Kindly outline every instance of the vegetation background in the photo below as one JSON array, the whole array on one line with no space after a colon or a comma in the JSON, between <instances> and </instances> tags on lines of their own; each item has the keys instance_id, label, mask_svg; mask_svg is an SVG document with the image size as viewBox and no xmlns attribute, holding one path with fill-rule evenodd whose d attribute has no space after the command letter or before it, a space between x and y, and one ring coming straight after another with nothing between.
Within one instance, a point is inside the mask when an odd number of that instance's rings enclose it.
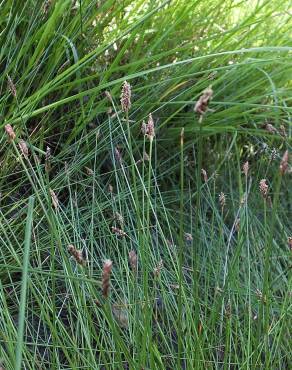
<instances>
[{"instance_id":1,"label":"vegetation background","mask_svg":"<svg viewBox=\"0 0 292 370\"><path fill-rule=\"evenodd\" d=\"M291 1L183 0L78 0L6 0L0 2L0 115L0 369L287 369L291 368L291 216L291 169L283 154L291 149ZM195 104L211 84L213 93L206 112L202 116L194 111ZM131 110L124 112L120 104L121 89L126 80L131 86ZM150 113L155 126L155 137L141 134L142 121L149 122Z\"/></svg>"}]
</instances>

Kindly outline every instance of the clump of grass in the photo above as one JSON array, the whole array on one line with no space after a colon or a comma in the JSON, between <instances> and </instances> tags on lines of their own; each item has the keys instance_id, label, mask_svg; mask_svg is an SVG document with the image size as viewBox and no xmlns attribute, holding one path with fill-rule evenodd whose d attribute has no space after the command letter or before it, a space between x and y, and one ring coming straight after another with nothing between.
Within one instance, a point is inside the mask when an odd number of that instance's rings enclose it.
<instances>
[{"instance_id":1,"label":"clump of grass","mask_svg":"<svg viewBox=\"0 0 292 370\"><path fill-rule=\"evenodd\" d=\"M18 3L8 0L0 7L2 72L0 105L2 118L0 145L0 368L105 369L120 368L170 369L289 368L291 345L289 338L291 277L289 273L291 252L290 191L291 110L290 103L291 48L287 36L291 27L288 1L235 2L231 1L125 1L118 3L107 0L97 4L92 0Z\"/></svg>"}]
</instances>

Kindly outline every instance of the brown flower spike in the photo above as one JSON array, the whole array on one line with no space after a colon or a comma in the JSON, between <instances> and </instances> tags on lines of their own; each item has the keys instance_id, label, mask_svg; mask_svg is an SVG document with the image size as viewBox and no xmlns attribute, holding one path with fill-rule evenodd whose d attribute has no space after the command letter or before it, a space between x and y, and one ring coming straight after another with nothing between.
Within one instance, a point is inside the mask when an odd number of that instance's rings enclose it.
<instances>
[{"instance_id":1,"label":"brown flower spike","mask_svg":"<svg viewBox=\"0 0 292 370\"><path fill-rule=\"evenodd\" d=\"M163 267L163 260L160 260L158 264L154 269L153 273L155 277L159 277L161 273L161 271Z\"/></svg>"},{"instance_id":2,"label":"brown flower spike","mask_svg":"<svg viewBox=\"0 0 292 370\"><path fill-rule=\"evenodd\" d=\"M104 298L108 298L110 290L110 278L113 264L111 260L108 259L104 261L102 276L102 294Z\"/></svg>"},{"instance_id":3,"label":"brown flower spike","mask_svg":"<svg viewBox=\"0 0 292 370\"><path fill-rule=\"evenodd\" d=\"M45 170L47 173L50 172L51 168L51 151L50 147L47 146L45 156Z\"/></svg>"},{"instance_id":4,"label":"brown flower spike","mask_svg":"<svg viewBox=\"0 0 292 370\"><path fill-rule=\"evenodd\" d=\"M114 219L119 223L120 227L123 227L124 223L124 219L122 215L118 212L115 212L113 216Z\"/></svg>"},{"instance_id":5,"label":"brown flower spike","mask_svg":"<svg viewBox=\"0 0 292 370\"><path fill-rule=\"evenodd\" d=\"M29 152L26 142L22 139L21 138L18 144L19 147L22 154L26 159L28 158Z\"/></svg>"},{"instance_id":6,"label":"brown flower spike","mask_svg":"<svg viewBox=\"0 0 292 370\"><path fill-rule=\"evenodd\" d=\"M59 202L57 196L53 190L51 188L50 191L51 199L53 207L57 210L59 206Z\"/></svg>"},{"instance_id":7,"label":"brown flower spike","mask_svg":"<svg viewBox=\"0 0 292 370\"><path fill-rule=\"evenodd\" d=\"M291 252L292 252L292 237L288 237L288 245Z\"/></svg>"},{"instance_id":8,"label":"brown flower spike","mask_svg":"<svg viewBox=\"0 0 292 370\"><path fill-rule=\"evenodd\" d=\"M86 264L86 259L84 259L83 255L81 250L76 249L73 245L70 244L68 247L68 252L73 256L77 263L81 265L81 266L85 266Z\"/></svg>"},{"instance_id":9,"label":"brown flower spike","mask_svg":"<svg viewBox=\"0 0 292 370\"><path fill-rule=\"evenodd\" d=\"M10 124L6 124L5 126L5 130L8 136L11 141L15 140L16 136L14 131L11 125Z\"/></svg>"},{"instance_id":10,"label":"brown flower spike","mask_svg":"<svg viewBox=\"0 0 292 370\"><path fill-rule=\"evenodd\" d=\"M267 180L266 179L262 179L261 181L260 179L259 188L262 195L265 199L267 198L268 190L269 188L267 183L266 182Z\"/></svg>"},{"instance_id":11,"label":"brown flower spike","mask_svg":"<svg viewBox=\"0 0 292 370\"><path fill-rule=\"evenodd\" d=\"M248 176L249 168L249 163L250 162L246 161L243 166L242 169L243 167L243 172L246 178Z\"/></svg>"},{"instance_id":12,"label":"brown flower spike","mask_svg":"<svg viewBox=\"0 0 292 370\"><path fill-rule=\"evenodd\" d=\"M12 95L16 98L17 94L17 91L15 86L10 76L8 75L7 74L8 86L10 91Z\"/></svg>"},{"instance_id":13,"label":"brown flower spike","mask_svg":"<svg viewBox=\"0 0 292 370\"><path fill-rule=\"evenodd\" d=\"M146 136L151 142L155 136L155 127L153 118L151 112L149 115L147 124L143 121L141 126L141 130L142 134Z\"/></svg>"},{"instance_id":14,"label":"brown flower spike","mask_svg":"<svg viewBox=\"0 0 292 370\"><path fill-rule=\"evenodd\" d=\"M205 169L201 169L201 172L203 176L205 184L206 183L208 182L208 178L207 173Z\"/></svg>"},{"instance_id":15,"label":"brown flower spike","mask_svg":"<svg viewBox=\"0 0 292 370\"><path fill-rule=\"evenodd\" d=\"M222 191L219 195L219 202L222 208L223 209L226 203L226 197L224 193Z\"/></svg>"},{"instance_id":16,"label":"brown flower spike","mask_svg":"<svg viewBox=\"0 0 292 370\"><path fill-rule=\"evenodd\" d=\"M213 96L213 91L211 87L211 86L207 88L203 91L203 92L199 99L196 103L194 109L194 111L200 115L200 121L202 120L203 116L208 110L208 106Z\"/></svg>"},{"instance_id":17,"label":"brown flower spike","mask_svg":"<svg viewBox=\"0 0 292 370\"><path fill-rule=\"evenodd\" d=\"M280 173L283 175L287 172L288 166L289 155L288 150L286 150L282 158L280 165Z\"/></svg>"},{"instance_id":18,"label":"brown flower spike","mask_svg":"<svg viewBox=\"0 0 292 370\"><path fill-rule=\"evenodd\" d=\"M137 273L138 267L138 258L136 252L133 250L132 249L129 253L129 261L131 268L134 273Z\"/></svg>"},{"instance_id":19,"label":"brown flower spike","mask_svg":"<svg viewBox=\"0 0 292 370\"><path fill-rule=\"evenodd\" d=\"M130 110L131 106L131 87L130 85L126 80L123 84L122 88L121 97L121 105L122 109L124 112L128 112Z\"/></svg>"},{"instance_id":20,"label":"brown flower spike","mask_svg":"<svg viewBox=\"0 0 292 370\"><path fill-rule=\"evenodd\" d=\"M123 231L123 230L116 227L112 226L112 232L118 236L119 236L123 237L127 235L126 232Z\"/></svg>"}]
</instances>

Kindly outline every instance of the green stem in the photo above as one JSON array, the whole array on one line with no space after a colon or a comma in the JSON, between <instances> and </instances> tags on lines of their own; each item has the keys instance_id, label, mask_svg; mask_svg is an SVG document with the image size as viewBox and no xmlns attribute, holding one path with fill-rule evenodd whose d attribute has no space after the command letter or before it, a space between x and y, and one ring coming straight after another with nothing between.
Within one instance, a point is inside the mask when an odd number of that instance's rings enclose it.
<instances>
[{"instance_id":1,"label":"green stem","mask_svg":"<svg viewBox=\"0 0 292 370\"><path fill-rule=\"evenodd\" d=\"M16 349L16 353L15 370L21 370L22 366L23 339L24 335L25 321L25 314L27 306L26 302L27 290L28 283L29 279L28 269L29 263L29 257L31 241L31 234L33 217L34 197L30 196L28 204L28 211L25 232L24 250L22 278L21 291L20 303L18 321L18 335Z\"/></svg>"}]
</instances>

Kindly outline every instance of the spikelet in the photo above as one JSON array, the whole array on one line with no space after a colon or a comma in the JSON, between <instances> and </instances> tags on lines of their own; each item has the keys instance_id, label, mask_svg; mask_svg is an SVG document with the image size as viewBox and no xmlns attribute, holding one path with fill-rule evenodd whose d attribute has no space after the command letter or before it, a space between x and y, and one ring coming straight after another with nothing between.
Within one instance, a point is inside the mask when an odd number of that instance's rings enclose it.
<instances>
[{"instance_id":1,"label":"spikelet","mask_svg":"<svg viewBox=\"0 0 292 370\"><path fill-rule=\"evenodd\" d=\"M29 154L29 152L26 142L22 139L20 139L18 145L23 156L27 159Z\"/></svg>"},{"instance_id":2,"label":"spikelet","mask_svg":"<svg viewBox=\"0 0 292 370\"><path fill-rule=\"evenodd\" d=\"M129 261L131 268L134 273L137 273L138 267L138 258L136 252L133 250L132 249L129 253Z\"/></svg>"},{"instance_id":3,"label":"spikelet","mask_svg":"<svg viewBox=\"0 0 292 370\"><path fill-rule=\"evenodd\" d=\"M223 209L226 204L226 197L224 193L222 191L219 195L219 202L222 208Z\"/></svg>"},{"instance_id":4,"label":"spikelet","mask_svg":"<svg viewBox=\"0 0 292 370\"><path fill-rule=\"evenodd\" d=\"M10 76L8 75L7 74L8 86L10 91L12 95L16 98L17 96L17 91L15 86Z\"/></svg>"},{"instance_id":5,"label":"spikelet","mask_svg":"<svg viewBox=\"0 0 292 370\"><path fill-rule=\"evenodd\" d=\"M114 152L115 158L118 163L122 163L123 160L122 157L120 150L118 147L115 147Z\"/></svg>"},{"instance_id":6,"label":"spikelet","mask_svg":"<svg viewBox=\"0 0 292 370\"><path fill-rule=\"evenodd\" d=\"M201 172L203 176L205 184L207 181L208 183L208 178L207 173L205 169L201 169Z\"/></svg>"},{"instance_id":7,"label":"spikelet","mask_svg":"<svg viewBox=\"0 0 292 370\"><path fill-rule=\"evenodd\" d=\"M112 226L112 232L118 236L123 237L125 237L127 235L126 232L125 232L122 230L116 227Z\"/></svg>"},{"instance_id":8,"label":"spikelet","mask_svg":"<svg viewBox=\"0 0 292 370\"><path fill-rule=\"evenodd\" d=\"M121 105L122 109L124 112L128 112L130 110L131 106L131 87L130 85L126 80L123 84L122 88L121 97Z\"/></svg>"},{"instance_id":9,"label":"spikelet","mask_svg":"<svg viewBox=\"0 0 292 370\"><path fill-rule=\"evenodd\" d=\"M238 233L240 229L240 218L236 218L234 225L234 228Z\"/></svg>"},{"instance_id":10,"label":"spikelet","mask_svg":"<svg viewBox=\"0 0 292 370\"><path fill-rule=\"evenodd\" d=\"M142 122L141 129L142 134L148 138L148 139L152 141L155 136L155 127L153 117L151 113L150 113L148 117L148 121L146 125L145 121Z\"/></svg>"},{"instance_id":11,"label":"spikelet","mask_svg":"<svg viewBox=\"0 0 292 370\"><path fill-rule=\"evenodd\" d=\"M186 241L186 242L191 243L193 241L193 237L192 234L188 233L184 233L184 237Z\"/></svg>"},{"instance_id":12,"label":"spikelet","mask_svg":"<svg viewBox=\"0 0 292 370\"><path fill-rule=\"evenodd\" d=\"M154 277L159 277L161 273L161 271L163 267L163 260L160 260L158 264L154 269L153 271Z\"/></svg>"},{"instance_id":13,"label":"spikelet","mask_svg":"<svg viewBox=\"0 0 292 370\"><path fill-rule=\"evenodd\" d=\"M47 15L51 6L51 0L45 0L43 6L42 10L44 15Z\"/></svg>"},{"instance_id":14,"label":"spikelet","mask_svg":"<svg viewBox=\"0 0 292 370\"><path fill-rule=\"evenodd\" d=\"M94 171L90 168L85 166L84 168L85 168L86 173L88 176L92 176L94 173Z\"/></svg>"},{"instance_id":15,"label":"spikelet","mask_svg":"<svg viewBox=\"0 0 292 370\"><path fill-rule=\"evenodd\" d=\"M260 179L259 188L261 193L264 199L266 199L268 194L269 187L267 183L266 182L267 180L266 179L262 179L261 181Z\"/></svg>"},{"instance_id":16,"label":"spikelet","mask_svg":"<svg viewBox=\"0 0 292 370\"><path fill-rule=\"evenodd\" d=\"M147 127L147 131L146 136L150 139L148 140L153 140L153 139L155 136L155 132L154 121L151 113L150 113L148 118Z\"/></svg>"},{"instance_id":17,"label":"spikelet","mask_svg":"<svg viewBox=\"0 0 292 370\"><path fill-rule=\"evenodd\" d=\"M286 130L284 125L280 125L279 130L280 135L285 138L287 137L287 135Z\"/></svg>"},{"instance_id":18,"label":"spikelet","mask_svg":"<svg viewBox=\"0 0 292 370\"><path fill-rule=\"evenodd\" d=\"M263 294L259 289L256 289L256 294L259 300L263 302L265 305L267 301L266 299L266 296L264 295Z\"/></svg>"},{"instance_id":19,"label":"spikelet","mask_svg":"<svg viewBox=\"0 0 292 370\"><path fill-rule=\"evenodd\" d=\"M211 87L211 86L207 88L203 91L203 92L199 99L196 103L194 109L194 111L200 115L200 121L202 120L203 116L208 110L208 106L213 96L213 91Z\"/></svg>"},{"instance_id":20,"label":"spikelet","mask_svg":"<svg viewBox=\"0 0 292 370\"><path fill-rule=\"evenodd\" d=\"M275 149L274 147L271 151L270 156L270 160L273 161L277 158L278 154L276 147Z\"/></svg>"},{"instance_id":21,"label":"spikelet","mask_svg":"<svg viewBox=\"0 0 292 370\"><path fill-rule=\"evenodd\" d=\"M51 168L51 151L50 147L47 146L46 150L45 159L45 170L47 173L50 172Z\"/></svg>"},{"instance_id":22,"label":"spikelet","mask_svg":"<svg viewBox=\"0 0 292 370\"><path fill-rule=\"evenodd\" d=\"M109 183L108 188L109 193L113 194L113 190L114 190L112 185L110 184Z\"/></svg>"},{"instance_id":23,"label":"spikelet","mask_svg":"<svg viewBox=\"0 0 292 370\"><path fill-rule=\"evenodd\" d=\"M286 150L282 158L280 165L280 173L283 175L287 172L288 166L289 155L288 150Z\"/></svg>"},{"instance_id":24,"label":"spikelet","mask_svg":"<svg viewBox=\"0 0 292 370\"><path fill-rule=\"evenodd\" d=\"M144 120L141 125L141 131L143 135L146 135L147 133L147 126Z\"/></svg>"},{"instance_id":25,"label":"spikelet","mask_svg":"<svg viewBox=\"0 0 292 370\"><path fill-rule=\"evenodd\" d=\"M6 124L5 126L5 130L10 140L11 141L15 140L16 136L14 131L11 125L10 124Z\"/></svg>"},{"instance_id":26,"label":"spikelet","mask_svg":"<svg viewBox=\"0 0 292 370\"><path fill-rule=\"evenodd\" d=\"M50 191L51 199L53 207L57 210L59 206L59 202L57 197L55 193L51 188Z\"/></svg>"},{"instance_id":27,"label":"spikelet","mask_svg":"<svg viewBox=\"0 0 292 370\"><path fill-rule=\"evenodd\" d=\"M110 277L112 269L112 266L113 264L111 260L107 259L108 260L105 260L103 265L102 280L102 295L105 299L108 298L110 290Z\"/></svg>"},{"instance_id":28,"label":"spikelet","mask_svg":"<svg viewBox=\"0 0 292 370\"><path fill-rule=\"evenodd\" d=\"M71 244L70 244L67 249L68 249L68 252L73 256L77 263L81 265L82 266L86 266L86 260L83 256L83 255L82 251L77 249Z\"/></svg>"},{"instance_id":29,"label":"spikelet","mask_svg":"<svg viewBox=\"0 0 292 370\"><path fill-rule=\"evenodd\" d=\"M271 124L270 123L266 123L264 127L267 132L268 130L268 132L273 134L277 133L277 129Z\"/></svg>"},{"instance_id":30,"label":"spikelet","mask_svg":"<svg viewBox=\"0 0 292 370\"><path fill-rule=\"evenodd\" d=\"M248 176L249 168L249 163L247 160L243 165L242 170L243 168L243 172L246 178Z\"/></svg>"},{"instance_id":31,"label":"spikelet","mask_svg":"<svg viewBox=\"0 0 292 370\"><path fill-rule=\"evenodd\" d=\"M116 212L115 212L113 216L115 220L119 223L120 227L123 227L124 223L124 219L122 215L120 213Z\"/></svg>"},{"instance_id":32,"label":"spikelet","mask_svg":"<svg viewBox=\"0 0 292 370\"><path fill-rule=\"evenodd\" d=\"M288 237L288 246L291 252L292 252L292 237Z\"/></svg>"}]
</instances>

